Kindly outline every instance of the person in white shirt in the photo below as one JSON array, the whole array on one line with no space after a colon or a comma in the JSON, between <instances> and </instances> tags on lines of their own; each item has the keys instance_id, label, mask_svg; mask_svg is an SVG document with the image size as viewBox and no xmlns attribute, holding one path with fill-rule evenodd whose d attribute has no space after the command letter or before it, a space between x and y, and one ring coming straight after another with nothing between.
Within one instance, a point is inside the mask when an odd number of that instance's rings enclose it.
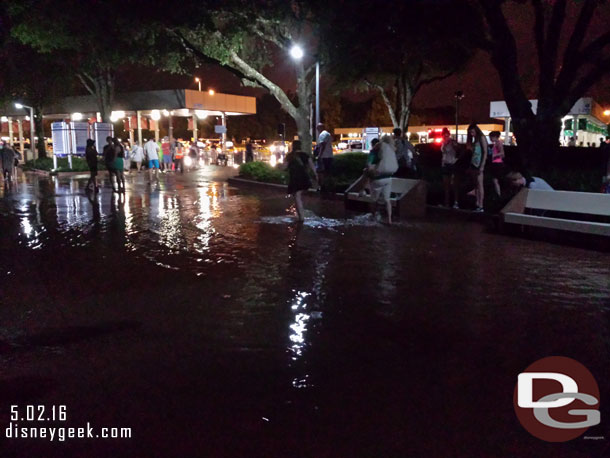
<instances>
[{"instance_id":1,"label":"person in white shirt","mask_svg":"<svg viewBox=\"0 0 610 458\"><path fill-rule=\"evenodd\" d=\"M333 159L332 141L332 137L330 133L324 128L324 124L321 123L317 125L318 137L316 147L318 154L318 159L322 165L322 169L325 174L329 174L332 167Z\"/></svg>"},{"instance_id":2,"label":"person in white shirt","mask_svg":"<svg viewBox=\"0 0 610 458\"><path fill-rule=\"evenodd\" d=\"M512 172L506 175L507 180L513 188L518 188L525 187L529 189L549 191L554 191L554 188L550 185L543 179L539 177L532 177L530 181L526 180L526 179L521 173L517 172Z\"/></svg>"},{"instance_id":3,"label":"person in white shirt","mask_svg":"<svg viewBox=\"0 0 610 458\"><path fill-rule=\"evenodd\" d=\"M149 175L149 179L152 180L153 168L154 170L155 178L159 179L158 178L159 164L159 154L160 149L157 143L151 138L145 145L144 148L146 154L148 158Z\"/></svg>"},{"instance_id":4,"label":"person in white shirt","mask_svg":"<svg viewBox=\"0 0 610 458\"><path fill-rule=\"evenodd\" d=\"M142 162L144 158L144 151L137 141L134 141L134 146L131 153L131 160L135 162L139 174L141 171Z\"/></svg>"}]
</instances>

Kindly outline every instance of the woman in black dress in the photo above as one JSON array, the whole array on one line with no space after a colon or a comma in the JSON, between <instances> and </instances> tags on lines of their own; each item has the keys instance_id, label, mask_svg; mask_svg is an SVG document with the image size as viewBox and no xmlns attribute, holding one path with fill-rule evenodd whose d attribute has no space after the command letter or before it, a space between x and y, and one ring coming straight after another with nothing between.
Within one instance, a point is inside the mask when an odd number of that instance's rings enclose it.
<instances>
[{"instance_id":1,"label":"woman in black dress","mask_svg":"<svg viewBox=\"0 0 610 458\"><path fill-rule=\"evenodd\" d=\"M92 190L97 193L99 190L96 177L98 172L98 153L95 147L95 141L88 138L86 146L85 156L88 166L90 170L90 177L88 181L86 186L86 190Z\"/></svg>"},{"instance_id":2,"label":"woman in black dress","mask_svg":"<svg viewBox=\"0 0 610 458\"><path fill-rule=\"evenodd\" d=\"M299 221L304 221L304 209L302 201L302 192L310 188L312 184L308 171L309 168L315 177L316 181L318 179L314 164L310 155L301 151L301 142L297 140L293 142L292 148L292 152L288 154L286 158L287 162L287 167L289 175L288 194L294 195L297 213Z\"/></svg>"}]
</instances>

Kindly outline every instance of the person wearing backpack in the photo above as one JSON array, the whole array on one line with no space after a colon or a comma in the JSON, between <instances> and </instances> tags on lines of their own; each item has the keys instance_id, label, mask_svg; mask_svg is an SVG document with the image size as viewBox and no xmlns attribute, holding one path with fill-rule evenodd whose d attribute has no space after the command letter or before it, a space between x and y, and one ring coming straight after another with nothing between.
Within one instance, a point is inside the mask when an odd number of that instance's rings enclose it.
<instances>
[{"instance_id":1,"label":"person wearing backpack","mask_svg":"<svg viewBox=\"0 0 610 458\"><path fill-rule=\"evenodd\" d=\"M396 150L396 156L399 168L396 176L405 177L410 169L412 169L414 153L415 153L415 148L411 142L402 134L402 130L399 128L394 128L393 133Z\"/></svg>"}]
</instances>

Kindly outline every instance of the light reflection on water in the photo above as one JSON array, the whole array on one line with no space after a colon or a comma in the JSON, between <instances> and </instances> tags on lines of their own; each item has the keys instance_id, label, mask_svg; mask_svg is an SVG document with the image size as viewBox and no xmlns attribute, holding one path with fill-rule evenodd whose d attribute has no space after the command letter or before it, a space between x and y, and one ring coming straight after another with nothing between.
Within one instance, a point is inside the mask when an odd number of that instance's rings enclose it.
<instances>
[{"instance_id":1,"label":"light reflection on water","mask_svg":"<svg viewBox=\"0 0 610 458\"><path fill-rule=\"evenodd\" d=\"M74 247L115 251L146 268L150 264L189 275L201 283L202 298L197 298L197 305L217 297L230 297L219 307L228 309L222 321L215 322L219 340L244 348L278 347L288 372L286 384L299 389L317 386L320 378L310 366L311 355L321 351L318 337L328 325L329 309L347 318L364 311L387 320L400 320L417 310L430 314L430 321L448 322L480 331L493 330L496 314L523 317L531 313L529 302L552 310L578 308L598 320L609 309L609 269L606 255L484 233L479 225L444 221L401 221L389 228L370 215L348 215L329 204L310 205L304 225L295 224L294 217L286 214L287 200L279 197L235 192L224 183L202 180L165 182L149 187L143 180L131 182L124 197L106 191L87 198L82 189L85 180L33 181L24 184L24 189L0 201L2 216L14 216L14 237L30 249ZM276 320L281 315L280 336L270 344L269 334L260 331L261 324Z\"/></svg>"}]
</instances>

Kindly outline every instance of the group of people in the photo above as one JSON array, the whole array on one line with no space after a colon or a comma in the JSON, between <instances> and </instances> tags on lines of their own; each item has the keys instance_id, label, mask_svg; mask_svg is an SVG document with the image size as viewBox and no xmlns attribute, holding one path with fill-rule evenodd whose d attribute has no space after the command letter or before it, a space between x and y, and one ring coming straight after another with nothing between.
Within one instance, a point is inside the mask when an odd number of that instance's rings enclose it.
<instances>
[{"instance_id":1,"label":"group of people","mask_svg":"<svg viewBox=\"0 0 610 458\"><path fill-rule=\"evenodd\" d=\"M165 137L162 142L157 142L151 138L141 146L135 140L133 149L128 142L122 142L115 138L108 136L102 154L103 161L108 172L113 192L125 193L125 171L129 172L131 168L131 162L134 162L138 173L141 172L143 162L147 165L149 173L149 179L157 178L157 172L184 171L184 148L181 143L176 140ZM90 177L86 187L87 191L99 192L99 187L97 183L98 165L98 153L94 140L88 138L85 155L90 172ZM190 142L190 147L187 154L194 159L198 158L199 152L195 142Z\"/></svg>"},{"instance_id":2,"label":"group of people","mask_svg":"<svg viewBox=\"0 0 610 458\"><path fill-rule=\"evenodd\" d=\"M443 139L441 145L441 169L443 177L444 191L444 205L449 208L451 195L453 191L453 208L458 209L458 195L460 177L470 177L474 186L473 193L475 197L475 212L483 212L484 190L484 175L487 170L491 175L494 191L499 198L502 194L502 182L514 189L524 186L532 189L549 190L554 190L545 180L537 177L531 177L527 180L519 171L512 171L506 166L504 148L499 131L493 131L489 133L489 142L479 127L475 124L470 124L467 130L467 138L465 149L459 147L447 128L442 129Z\"/></svg>"}]
</instances>

